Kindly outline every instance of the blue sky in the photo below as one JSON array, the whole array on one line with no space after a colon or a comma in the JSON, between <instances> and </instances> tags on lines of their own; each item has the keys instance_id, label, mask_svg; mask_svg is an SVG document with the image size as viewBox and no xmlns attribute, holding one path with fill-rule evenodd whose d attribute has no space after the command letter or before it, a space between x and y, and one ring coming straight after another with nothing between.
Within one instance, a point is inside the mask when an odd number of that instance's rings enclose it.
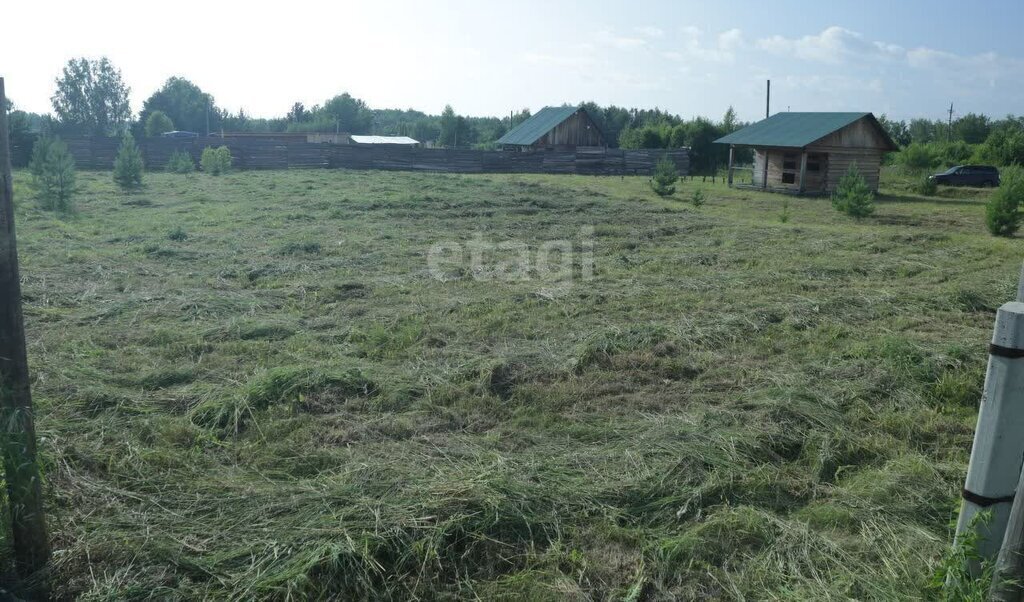
<instances>
[{"instance_id":1,"label":"blue sky","mask_svg":"<svg viewBox=\"0 0 1024 602\"><path fill-rule=\"evenodd\" d=\"M6 21L20 25L0 38L0 75L6 76L8 93L21 109L47 112L54 79L70 56L110 56L131 87L134 109L170 75L183 75L213 94L220 106L262 116L283 115L294 100L313 105L346 90L378 107L414 108L437 113L449 102L462 114L502 116L515 109L589 100L604 104L662 108L686 116L703 115L717 118L732 104L745 121L764 116L764 79L772 78L773 110L864 110L899 118L942 118L951 101L957 113L1024 114L1024 46L1019 29L1024 19L1024 3L1007 0L971 3L937 1L773 2L605 1L567 2L524 0L514 3L456 0L448 2L265 2L261 4L183 0L172 5L113 1L40 3L18 2L5 8Z\"/></svg>"}]
</instances>

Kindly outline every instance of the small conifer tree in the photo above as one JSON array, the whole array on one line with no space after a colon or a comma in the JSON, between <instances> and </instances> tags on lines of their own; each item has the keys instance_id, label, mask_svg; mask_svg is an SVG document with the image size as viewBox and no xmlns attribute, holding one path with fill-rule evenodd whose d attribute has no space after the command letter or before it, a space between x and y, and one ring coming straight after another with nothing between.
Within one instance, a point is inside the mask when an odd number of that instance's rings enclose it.
<instances>
[{"instance_id":1,"label":"small conifer tree","mask_svg":"<svg viewBox=\"0 0 1024 602\"><path fill-rule=\"evenodd\" d=\"M832 195L832 205L838 210L857 219L869 216L874 212L874 195L867 183L854 164L850 166L846 174L841 177L835 190Z\"/></svg>"},{"instance_id":2,"label":"small conifer tree","mask_svg":"<svg viewBox=\"0 0 1024 602\"><path fill-rule=\"evenodd\" d=\"M125 133L114 161L113 179L123 190L130 190L142 187L143 161L141 153L130 133Z\"/></svg>"},{"instance_id":3,"label":"small conifer tree","mask_svg":"<svg viewBox=\"0 0 1024 602\"><path fill-rule=\"evenodd\" d=\"M73 159L66 145L58 139L42 138L36 142L30 167L33 185L42 208L63 213L73 210L72 197L75 191L75 168Z\"/></svg>"},{"instance_id":4,"label":"small conifer tree","mask_svg":"<svg viewBox=\"0 0 1024 602\"><path fill-rule=\"evenodd\" d=\"M675 192L675 184L679 178L675 165L667 155L663 155L656 165L652 176L651 185L655 193L663 197L672 196Z\"/></svg>"}]
</instances>

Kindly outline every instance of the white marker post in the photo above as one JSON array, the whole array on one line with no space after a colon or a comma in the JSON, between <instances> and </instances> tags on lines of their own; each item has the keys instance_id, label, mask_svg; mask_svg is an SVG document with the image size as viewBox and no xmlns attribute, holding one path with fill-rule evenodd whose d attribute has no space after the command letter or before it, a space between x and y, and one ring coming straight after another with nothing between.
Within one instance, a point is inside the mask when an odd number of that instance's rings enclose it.
<instances>
[{"instance_id":1,"label":"white marker post","mask_svg":"<svg viewBox=\"0 0 1024 602\"><path fill-rule=\"evenodd\" d=\"M1024 462L1024 302L1016 301L1004 304L997 313L985 383L966 481L962 494L963 500L956 531L958 540L979 512L987 510L991 512L991 521L977 526L980 538L978 550L982 558L993 559L997 556L1003 539L1011 506Z\"/></svg>"}]
</instances>

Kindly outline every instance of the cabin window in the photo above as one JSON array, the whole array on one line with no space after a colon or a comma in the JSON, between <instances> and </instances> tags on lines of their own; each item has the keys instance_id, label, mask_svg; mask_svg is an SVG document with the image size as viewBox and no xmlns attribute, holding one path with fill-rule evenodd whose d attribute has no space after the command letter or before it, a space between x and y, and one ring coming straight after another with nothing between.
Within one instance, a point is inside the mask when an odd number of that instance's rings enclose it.
<instances>
[{"instance_id":1,"label":"cabin window","mask_svg":"<svg viewBox=\"0 0 1024 602\"><path fill-rule=\"evenodd\" d=\"M781 180L783 184L794 184L796 178L795 173L789 172L784 172L782 175L782 180Z\"/></svg>"},{"instance_id":2,"label":"cabin window","mask_svg":"<svg viewBox=\"0 0 1024 602\"><path fill-rule=\"evenodd\" d=\"M793 170L797 169L796 156L792 154L785 154L783 161L783 170Z\"/></svg>"},{"instance_id":3,"label":"cabin window","mask_svg":"<svg viewBox=\"0 0 1024 602\"><path fill-rule=\"evenodd\" d=\"M807 171L812 172L820 172L820 161L816 158L813 159L809 157L807 164Z\"/></svg>"}]
</instances>

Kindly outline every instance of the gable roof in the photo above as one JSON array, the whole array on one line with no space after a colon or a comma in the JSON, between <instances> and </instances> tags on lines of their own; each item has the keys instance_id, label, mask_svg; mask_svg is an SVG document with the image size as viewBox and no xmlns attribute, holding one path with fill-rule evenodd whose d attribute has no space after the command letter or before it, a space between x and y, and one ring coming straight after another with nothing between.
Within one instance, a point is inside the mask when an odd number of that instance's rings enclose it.
<instances>
[{"instance_id":1,"label":"gable roof","mask_svg":"<svg viewBox=\"0 0 1024 602\"><path fill-rule=\"evenodd\" d=\"M782 112L718 139L715 143L739 145L803 148L865 117L870 119L892 151L898 148L871 112Z\"/></svg>"},{"instance_id":2,"label":"gable roof","mask_svg":"<svg viewBox=\"0 0 1024 602\"><path fill-rule=\"evenodd\" d=\"M533 144L545 134L582 108L575 106L563 106L561 107L545 107L525 121L519 124L510 130L496 142L500 144L519 145L529 146Z\"/></svg>"}]
</instances>

